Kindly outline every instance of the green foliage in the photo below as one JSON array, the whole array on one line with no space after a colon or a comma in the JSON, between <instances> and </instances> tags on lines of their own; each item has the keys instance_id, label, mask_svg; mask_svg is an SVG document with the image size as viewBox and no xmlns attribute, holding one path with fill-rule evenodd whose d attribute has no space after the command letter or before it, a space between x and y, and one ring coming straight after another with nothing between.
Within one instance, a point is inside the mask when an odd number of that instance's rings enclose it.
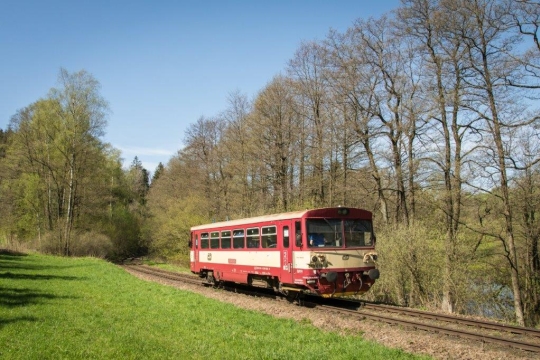
<instances>
[{"instance_id":1,"label":"green foliage","mask_svg":"<svg viewBox=\"0 0 540 360\"><path fill-rule=\"evenodd\" d=\"M43 228L43 222L41 210L43 203L42 195L43 193L43 187L37 174L33 174L23 173L19 178L14 181L14 190L16 194L16 199L15 203L16 207L17 220L16 224L18 237L23 238L33 237L36 236L40 229Z\"/></svg>"},{"instance_id":2,"label":"green foliage","mask_svg":"<svg viewBox=\"0 0 540 360\"><path fill-rule=\"evenodd\" d=\"M135 201L142 205L146 204L146 195L149 189L149 175L147 170L142 166L142 161L141 163L136 155L126 175L128 183L129 188L132 194L133 201Z\"/></svg>"},{"instance_id":3,"label":"green foliage","mask_svg":"<svg viewBox=\"0 0 540 360\"><path fill-rule=\"evenodd\" d=\"M126 206L120 205L113 206L110 217L104 225L105 233L110 237L112 245L112 251L108 254L108 258L115 260L120 260L129 257L134 257L139 256L145 253L144 248L141 242L141 226L142 220L134 213L129 210Z\"/></svg>"},{"instance_id":4,"label":"green foliage","mask_svg":"<svg viewBox=\"0 0 540 360\"><path fill-rule=\"evenodd\" d=\"M31 247L42 253L47 254L62 254L63 243L58 233L53 231L49 231L45 233L37 240L37 245L31 246Z\"/></svg>"},{"instance_id":5,"label":"green foliage","mask_svg":"<svg viewBox=\"0 0 540 360\"><path fill-rule=\"evenodd\" d=\"M12 132L9 128L7 131L0 129L0 160L6 156L6 150L9 139L12 134Z\"/></svg>"},{"instance_id":6,"label":"green foliage","mask_svg":"<svg viewBox=\"0 0 540 360\"><path fill-rule=\"evenodd\" d=\"M173 158L163 173L152 185L147 196L147 202L149 214L144 229L144 238L148 240L148 246L151 253L156 256L177 261L185 264L189 262L189 254L188 243L190 235L190 228L195 225L210 222L209 210L211 203L207 197L200 193L205 187L198 174L200 170L179 158Z\"/></svg>"},{"instance_id":7,"label":"green foliage","mask_svg":"<svg viewBox=\"0 0 540 360\"><path fill-rule=\"evenodd\" d=\"M153 184L156 180L157 181L164 171L164 166L160 161L153 175L151 183L152 182Z\"/></svg>"},{"instance_id":8,"label":"green foliage","mask_svg":"<svg viewBox=\"0 0 540 360\"><path fill-rule=\"evenodd\" d=\"M437 295L442 291L442 268L440 264L444 262L441 234L421 224L417 224L413 227L399 226L385 228L377 234L377 250L379 254L377 265L381 272L381 277L377 282L369 295L376 299L402 305L411 305L436 306Z\"/></svg>"},{"instance_id":9,"label":"green foliage","mask_svg":"<svg viewBox=\"0 0 540 360\"><path fill-rule=\"evenodd\" d=\"M111 258L111 255L117 250L109 237L105 234L94 231L82 232L79 231L75 234L71 252L73 256L90 256L100 258Z\"/></svg>"},{"instance_id":10,"label":"green foliage","mask_svg":"<svg viewBox=\"0 0 540 360\"><path fill-rule=\"evenodd\" d=\"M190 238L190 228L198 224L209 222L200 214L200 206L201 202L199 198L189 197L176 202L173 198L161 199L159 208L153 207L153 212L147 223L147 230L148 236L151 240L150 245L150 250L153 255L166 258L184 263L189 263L189 251L188 242ZM159 201L153 198L149 201Z\"/></svg>"},{"instance_id":11,"label":"green foliage","mask_svg":"<svg viewBox=\"0 0 540 360\"><path fill-rule=\"evenodd\" d=\"M3 150L7 145L6 157L0 159L3 170L0 179L0 190L4 204L0 208L0 229L6 238L49 252L63 254L103 256L113 259L141 254L145 249L141 244L140 228L146 212L144 208L145 196L148 189L148 173L137 159L129 171L123 171L119 152L101 141L109 109L107 103L99 92L99 82L85 70L71 74L62 68L59 74L59 87L51 89L47 98L38 101L21 110L13 117L7 143L3 132L0 144Z\"/></svg>"},{"instance_id":12,"label":"green foliage","mask_svg":"<svg viewBox=\"0 0 540 360\"><path fill-rule=\"evenodd\" d=\"M83 71L72 74L62 69L59 76L60 87L52 89L48 98L37 102L22 110L14 118L12 124L14 128L13 142L9 150L10 163L12 167L17 167L17 171L12 171L13 179L25 189L15 200L22 214L32 214L38 221L38 229L44 228L49 231L56 230L63 244L62 252L69 254L73 227L77 225L76 221L84 220L83 211L87 200L96 195L92 188L94 181L92 175L99 172L103 157L102 145L98 138L103 134L107 105L99 94L97 81L89 74ZM23 215L18 222L29 223ZM35 234L27 233L24 237L28 238Z\"/></svg>"},{"instance_id":13,"label":"green foliage","mask_svg":"<svg viewBox=\"0 0 540 360\"><path fill-rule=\"evenodd\" d=\"M248 311L192 293L140 280L112 264L89 258L62 258L46 256L20 256L0 254L0 269L5 271L0 278L0 314L2 330L0 334L0 357L15 359L97 358L102 359L228 359L272 359L279 358L312 359L316 358L337 359L369 358L374 359L410 359L415 357L400 350L388 349L352 334L346 336L319 330L307 322L297 323L291 320L280 319L256 312Z\"/></svg>"}]
</instances>

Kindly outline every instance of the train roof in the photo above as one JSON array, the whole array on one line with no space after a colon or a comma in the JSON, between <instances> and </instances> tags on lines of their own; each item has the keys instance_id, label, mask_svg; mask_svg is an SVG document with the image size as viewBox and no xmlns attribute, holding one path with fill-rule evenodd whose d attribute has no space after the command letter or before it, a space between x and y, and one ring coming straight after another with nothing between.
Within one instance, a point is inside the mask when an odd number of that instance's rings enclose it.
<instances>
[{"instance_id":1,"label":"train roof","mask_svg":"<svg viewBox=\"0 0 540 360\"><path fill-rule=\"evenodd\" d=\"M257 223L282 220L295 219L299 219L303 217L308 213L313 216L330 216L329 212L339 209L338 207L329 208L309 209L283 213L273 214L247 218L218 222L195 226L191 228L191 231L223 227L238 226ZM364 217L371 219L371 212L362 209L346 207L352 214L357 216L361 214Z\"/></svg>"}]
</instances>

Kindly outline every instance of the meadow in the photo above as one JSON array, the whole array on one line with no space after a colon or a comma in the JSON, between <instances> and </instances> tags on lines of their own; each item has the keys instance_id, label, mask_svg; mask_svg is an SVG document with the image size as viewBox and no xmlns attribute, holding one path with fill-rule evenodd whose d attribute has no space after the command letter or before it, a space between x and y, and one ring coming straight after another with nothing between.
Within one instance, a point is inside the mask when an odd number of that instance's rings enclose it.
<instances>
[{"instance_id":1,"label":"meadow","mask_svg":"<svg viewBox=\"0 0 540 360\"><path fill-rule=\"evenodd\" d=\"M248 311L189 292L137 279L116 265L94 258L68 258L30 254L16 254L0 251L0 359L245 359L410 359L419 357L397 350L388 349L374 343L363 340L360 334L344 335L320 330L308 323L276 318L256 312Z\"/></svg>"}]
</instances>

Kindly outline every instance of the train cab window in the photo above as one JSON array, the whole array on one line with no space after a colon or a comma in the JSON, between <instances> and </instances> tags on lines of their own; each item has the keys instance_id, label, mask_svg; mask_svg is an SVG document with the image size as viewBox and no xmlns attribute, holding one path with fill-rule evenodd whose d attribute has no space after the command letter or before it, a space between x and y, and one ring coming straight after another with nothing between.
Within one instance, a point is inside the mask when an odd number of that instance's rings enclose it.
<instances>
[{"instance_id":1,"label":"train cab window","mask_svg":"<svg viewBox=\"0 0 540 360\"><path fill-rule=\"evenodd\" d=\"M215 249L219 248L219 232L212 232L210 236L210 248Z\"/></svg>"},{"instance_id":2,"label":"train cab window","mask_svg":"<svg viewBox=\"0 0 540 360\"><path fill-rule=\"evenodd\" d=\"M207 233L202 233L201 236L201 249L208 249L209 247L209 234Z\"/></svg>"},{"instance_id":3,"label":"train cab window","mask_svg":"<svg viewBox=\"0 0 540 360\"><path fill-rule=\"evenodd\" d=\"M289 228L288 226L284 226L283 229L283 247L285 248L289 248Z\"/></svg>"},{"instance_id":4,"label":"train cab window","mask_svg":"<svg viewBox=\"0 0 540 360\"><path fill-rule=\"evenodd\" d=\"M251 229L247 229L247 247L250 248L259 248L260 241L259 232L259 228L249 228Z\"/></svg>"},{"instance_id":5,"label":"train cab window","mask_svg":"<svg viewBox=\"0 0 540 360\"><path fill-rule=\"evenodd\" d=\"M238 249L244 248L245 247L244 240L244 230L242 229L236 229L238 230L233 230L233 248Z\"/></svg>"},{"instance_id":6,"label":"train cab window","mask_svg":"<svg viewBox=\"0 0 540 360\"><path fill-rule=\"evenodd\" d=\"M230 249L231 247L231 231L222 231L221 234L221 248L224 249Z\"/></svg>"},{"instance_id":7,"label":"train cab window","mask_svg":"<svg viewBox=\"0 0 540 360\"><path fill-rule=\"evenodd\" d=\"M306 223L307 229L308 247L343 247L342 230L342 219L323 218L325 219L308 219Z\"/></svg>"},{"instance_id":8,"label":"train cab window","mask_svg":"<svg viewBox=\"0 0 540 360\"><path fill-rule=\"evenodd\" d=\"M364 220L344 220L345 242L346 247L353 247L372 246L372 233L372 225L370 221Z\"/></svg>"},{"instance_id":9,"label":"train cab window","mask_svg":"<svg viewBox=\"0 0 540 360\"><path fill-rule=\"evenodd\" d=\"M274 226L270 226L268 227L262 227L261 231L262 233L262 247L265 248L276 248L277 244L277 236L276 227Z\"/></svg>"}]
</instances>

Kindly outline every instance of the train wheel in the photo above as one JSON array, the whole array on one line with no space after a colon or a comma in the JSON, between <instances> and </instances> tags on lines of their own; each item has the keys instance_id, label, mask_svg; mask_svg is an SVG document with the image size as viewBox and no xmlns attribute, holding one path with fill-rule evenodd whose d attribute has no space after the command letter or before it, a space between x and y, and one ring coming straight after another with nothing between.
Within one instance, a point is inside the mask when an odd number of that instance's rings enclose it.
<instances>
[{"instance_id":1,"label":"train wheel","mask_svg":"<svg viewBox=\"0 0 540 360\"><path fill-rule=\"evenodd\" d=\"M216 282L214 276L213 277L213 272L208 272L206 277L207 283L208 283L215 287L216 286Z\"/></svg>"},{"instance_id":2,"label":"train wheel","mask_svg":"<svg viewBox=\"0 0 540 360\"><path fill-rule=\"evenodd\" d=\"M294 303L296 301L297 297L297 293L295 292L290 292L288 290L286 296L285 294L286 300L290 303Z\"/></svg>"},{"instance_id":3,"label":"train wheel","mask_svg":"<svg viewBox=\"0 0 540 360\"><path fill-rule=\"evenodd\" d=\"M280 282L279 287L279 294L280 292L283 296L284 295L288 302L293 303L297 301L301 301L302 295L299 291L292 291L286 290L282 288L282 284Z\"/></svg>"},{"instance_id":4,"label":"train wheel","mask_svg":"<svg viewBox=\"0 0 540 360\"><path fill-rule=\"evenodd\" d=\"M293 291L289 291L285 290L286 294L284 294L288 302L292 303L296 302L299 298L299 292Z\"/></svg>"},{"instance_id":5,"label":"train wheel","mask_svg":"<svg viewBox=\"0 0 540 360\"><path fill-rule=\"evenodd\" d=\"M282 284L280 281L278 288L278 292L287 297L289 295L289 291L284 289L283 290Z\"/></svg>"}]
</instances>

